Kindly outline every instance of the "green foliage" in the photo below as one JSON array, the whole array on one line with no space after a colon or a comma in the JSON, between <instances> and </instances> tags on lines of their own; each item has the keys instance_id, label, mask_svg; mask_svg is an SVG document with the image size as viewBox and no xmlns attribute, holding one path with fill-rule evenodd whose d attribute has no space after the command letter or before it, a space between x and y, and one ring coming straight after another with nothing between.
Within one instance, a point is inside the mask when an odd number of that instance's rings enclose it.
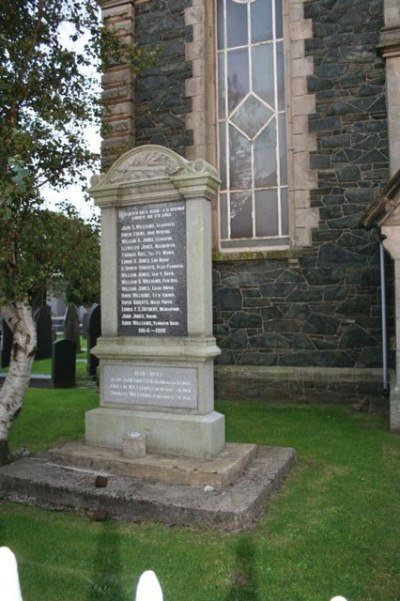
<instances>
[{"instance_id":1,"label":"green foliage","mask_svg":"<svg viewBox=\"0 0 400 601\"><path fill-rule=\"evenodd\" d=\"M102 107L95 73L101 66L123 61L129 63L134 71L152 60L153 52L138 51L135 46L122 43L115 34L99 25L99 9L96 0L2 0L0 5L0 289L2 302L26 298L35 286L40 285L46 278L48 287L56 284L59 279L60 246L66 247L69 241L62 231L63 224L43 210L42 188L46 184L62 189L98 158L87 147L85 124L100 124ZM71 298L80 297L78 275L70 274ZM53 254L59 256L52 267L51 262Z\"/></svg>"},{"instance_id":2,"label":"green foliage","mask_svg":"<svg viewBox=\"0 0 400 601\"><path fill-rule=\"evenodd\" d=\"M68 300L78 304L98 302L100 291L100 243L98 227L95 223L87 223L72 210L62 213L42 209L28 211L23 221L19 225L19 234L15 241L16 254L18 258L17 269L8 270L6 262L0 262L0 282L3 282L3 292L8 292L9 297L45 298L50 285L54 294L65 292Z\"/></svg>"},{"instance_id":3,"label":"green foliage","mask_svg":"<svg viewBox=\"0 0 400 601\"><path fill-rule=\"evenodd\" d=\"M216 407L227 416L229 441L296 447L299 460L282 488L268 503L268 510L254 531L234 534L152 524L130 524L113 521L93 522L85 517L3 503L0 525L0 544L8 544L17 555L24 598L34 601L131 600L140 574L147 569L155 570L167 599L179 601L327 601L338 593L352 601L398 601L400 586L400 507L398 501L400 489L400 436L388 433L385 419L379 415L356 413L344 406L278 405L223 402ZM38 445L41 431L46 438L41 449L73 435L62 418L63 407L75 425L77 438L83 432L83 412L93 407L93 391L80 391L76 398L65 392L29 390L25 407L11 437L13 448ZM31 411L41 414L33 427ZM53 410L61 412L53 420ZM79 403L81 413L74 410Z\"/></svg>"}]
</instances>

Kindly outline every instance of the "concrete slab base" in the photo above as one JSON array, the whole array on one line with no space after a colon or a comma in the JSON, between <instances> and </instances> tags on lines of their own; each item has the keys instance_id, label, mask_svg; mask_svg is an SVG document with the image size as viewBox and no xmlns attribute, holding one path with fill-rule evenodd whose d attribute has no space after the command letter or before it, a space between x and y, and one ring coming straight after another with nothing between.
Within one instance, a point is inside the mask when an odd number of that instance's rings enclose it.
<instances>
[{"instance_id":1,"label":"concrete slab base","mask_svg":"<svg viewBox=\"0 0 400 601\"><path fill-rule=\"evenodd\" d=\"M0 469L0 498L47 508L74 511L90 516L101 516L136 522L153 521L171 525L195 525L200 527L230 530L241 530L253 528L264 510L268 497L278 489L296 461L295 449L263 446L257 446L256 451L248 450L252 456L242 471L227 484L212 485L212 465L203 465L201 484L187 484L166 482L128 475L117 475L110 455L109 469L71 465L56 457L57 453L49 453L23 459ZM226 472L227 466L220 457L220 473ZM178 459L170 457L165 462L172 461L169 471L174 471L174 462ZM204 484L208 474L210 483ZM185 473L187 466L180 471ZM113 452L107 448L104 452Z\"/></svg>"}]
</instances>

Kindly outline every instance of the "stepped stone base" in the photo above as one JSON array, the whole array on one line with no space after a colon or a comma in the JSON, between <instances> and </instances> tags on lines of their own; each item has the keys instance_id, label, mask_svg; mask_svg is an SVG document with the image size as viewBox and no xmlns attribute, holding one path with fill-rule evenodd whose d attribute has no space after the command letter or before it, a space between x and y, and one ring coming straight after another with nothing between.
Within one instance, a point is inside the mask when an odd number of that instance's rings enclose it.
<instances>
[{"instance_id":1,"label":"stepped stone base","mask_svg":"<svg viewBox=\"0 0 400 601\"><path fill-rule=\"evenodd\" d=\"M229 444L220 456L213 460L197 460L173 457L147 455L143 458L127 459L113 449L87 449L83 443L75 443L48 453L24 459L0 468L0 498L46 508L74 511L96 518L100 515L104 520L108 517L134 522L155 521L170 525L194 525L207 528L218 528L226 530L240 530L252 528L264 510L268 497L278 489L296 461L295 449L264 446Z\"/></svg>"}]
</instances>

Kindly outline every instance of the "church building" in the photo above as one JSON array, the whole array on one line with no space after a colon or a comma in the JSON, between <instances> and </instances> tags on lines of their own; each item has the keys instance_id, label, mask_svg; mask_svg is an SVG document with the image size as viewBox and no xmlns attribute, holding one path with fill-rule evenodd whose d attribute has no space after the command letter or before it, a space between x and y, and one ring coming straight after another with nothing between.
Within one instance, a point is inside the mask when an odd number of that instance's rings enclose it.
<instances>
[{"instance_id":1,"label":"church building","mask_svg":"<svg viewBox=\"0 0 400 601\"><path fill-rule=\"evenodd\" d=\"M379 399L388 387L386 379L394 360L390 339L394 334L393 268L390 257L382 250L380 229L365 226L363 216L400 167L400 5L398 0L101 0L104 22L116 28L124 39L156 50L156 63L135 76L125 65L114 65L102 76L107 127L102 148L104 169L129 148L146 144L164 145L189 160L203 159L217 168L221 179L220 192L213 202L213 282L214 334L222 354L215 361L216 398L337 402Z\"/></svg>"}]
</instances>

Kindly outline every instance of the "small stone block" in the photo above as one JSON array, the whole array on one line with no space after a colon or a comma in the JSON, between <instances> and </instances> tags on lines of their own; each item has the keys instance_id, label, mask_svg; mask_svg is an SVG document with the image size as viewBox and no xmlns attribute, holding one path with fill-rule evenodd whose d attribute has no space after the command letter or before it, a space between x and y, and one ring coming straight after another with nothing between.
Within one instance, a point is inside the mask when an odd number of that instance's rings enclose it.
<instances>
[{"instance_id":1,"label":"small stone block","mask_svg":"<svg viewBox=\"0 0 400 601\"><path fill-rule=\"evenodd\" d=\"M95 479L95 487L98 488L102 488L107 487L108 482L108 478L104 476L97 476Z\"/></svg>"},{"instance_id":2,"label":"small stone block","mask_svg":"<svg viewBox=\"0 0 400 601\"><path fill-rule=\"evenodd\" d=\"M145 434L137 432L133 432L123 437L122 456L129 459L144 457L146 454L146 445Z\"/></svg>"}]
</instances>

